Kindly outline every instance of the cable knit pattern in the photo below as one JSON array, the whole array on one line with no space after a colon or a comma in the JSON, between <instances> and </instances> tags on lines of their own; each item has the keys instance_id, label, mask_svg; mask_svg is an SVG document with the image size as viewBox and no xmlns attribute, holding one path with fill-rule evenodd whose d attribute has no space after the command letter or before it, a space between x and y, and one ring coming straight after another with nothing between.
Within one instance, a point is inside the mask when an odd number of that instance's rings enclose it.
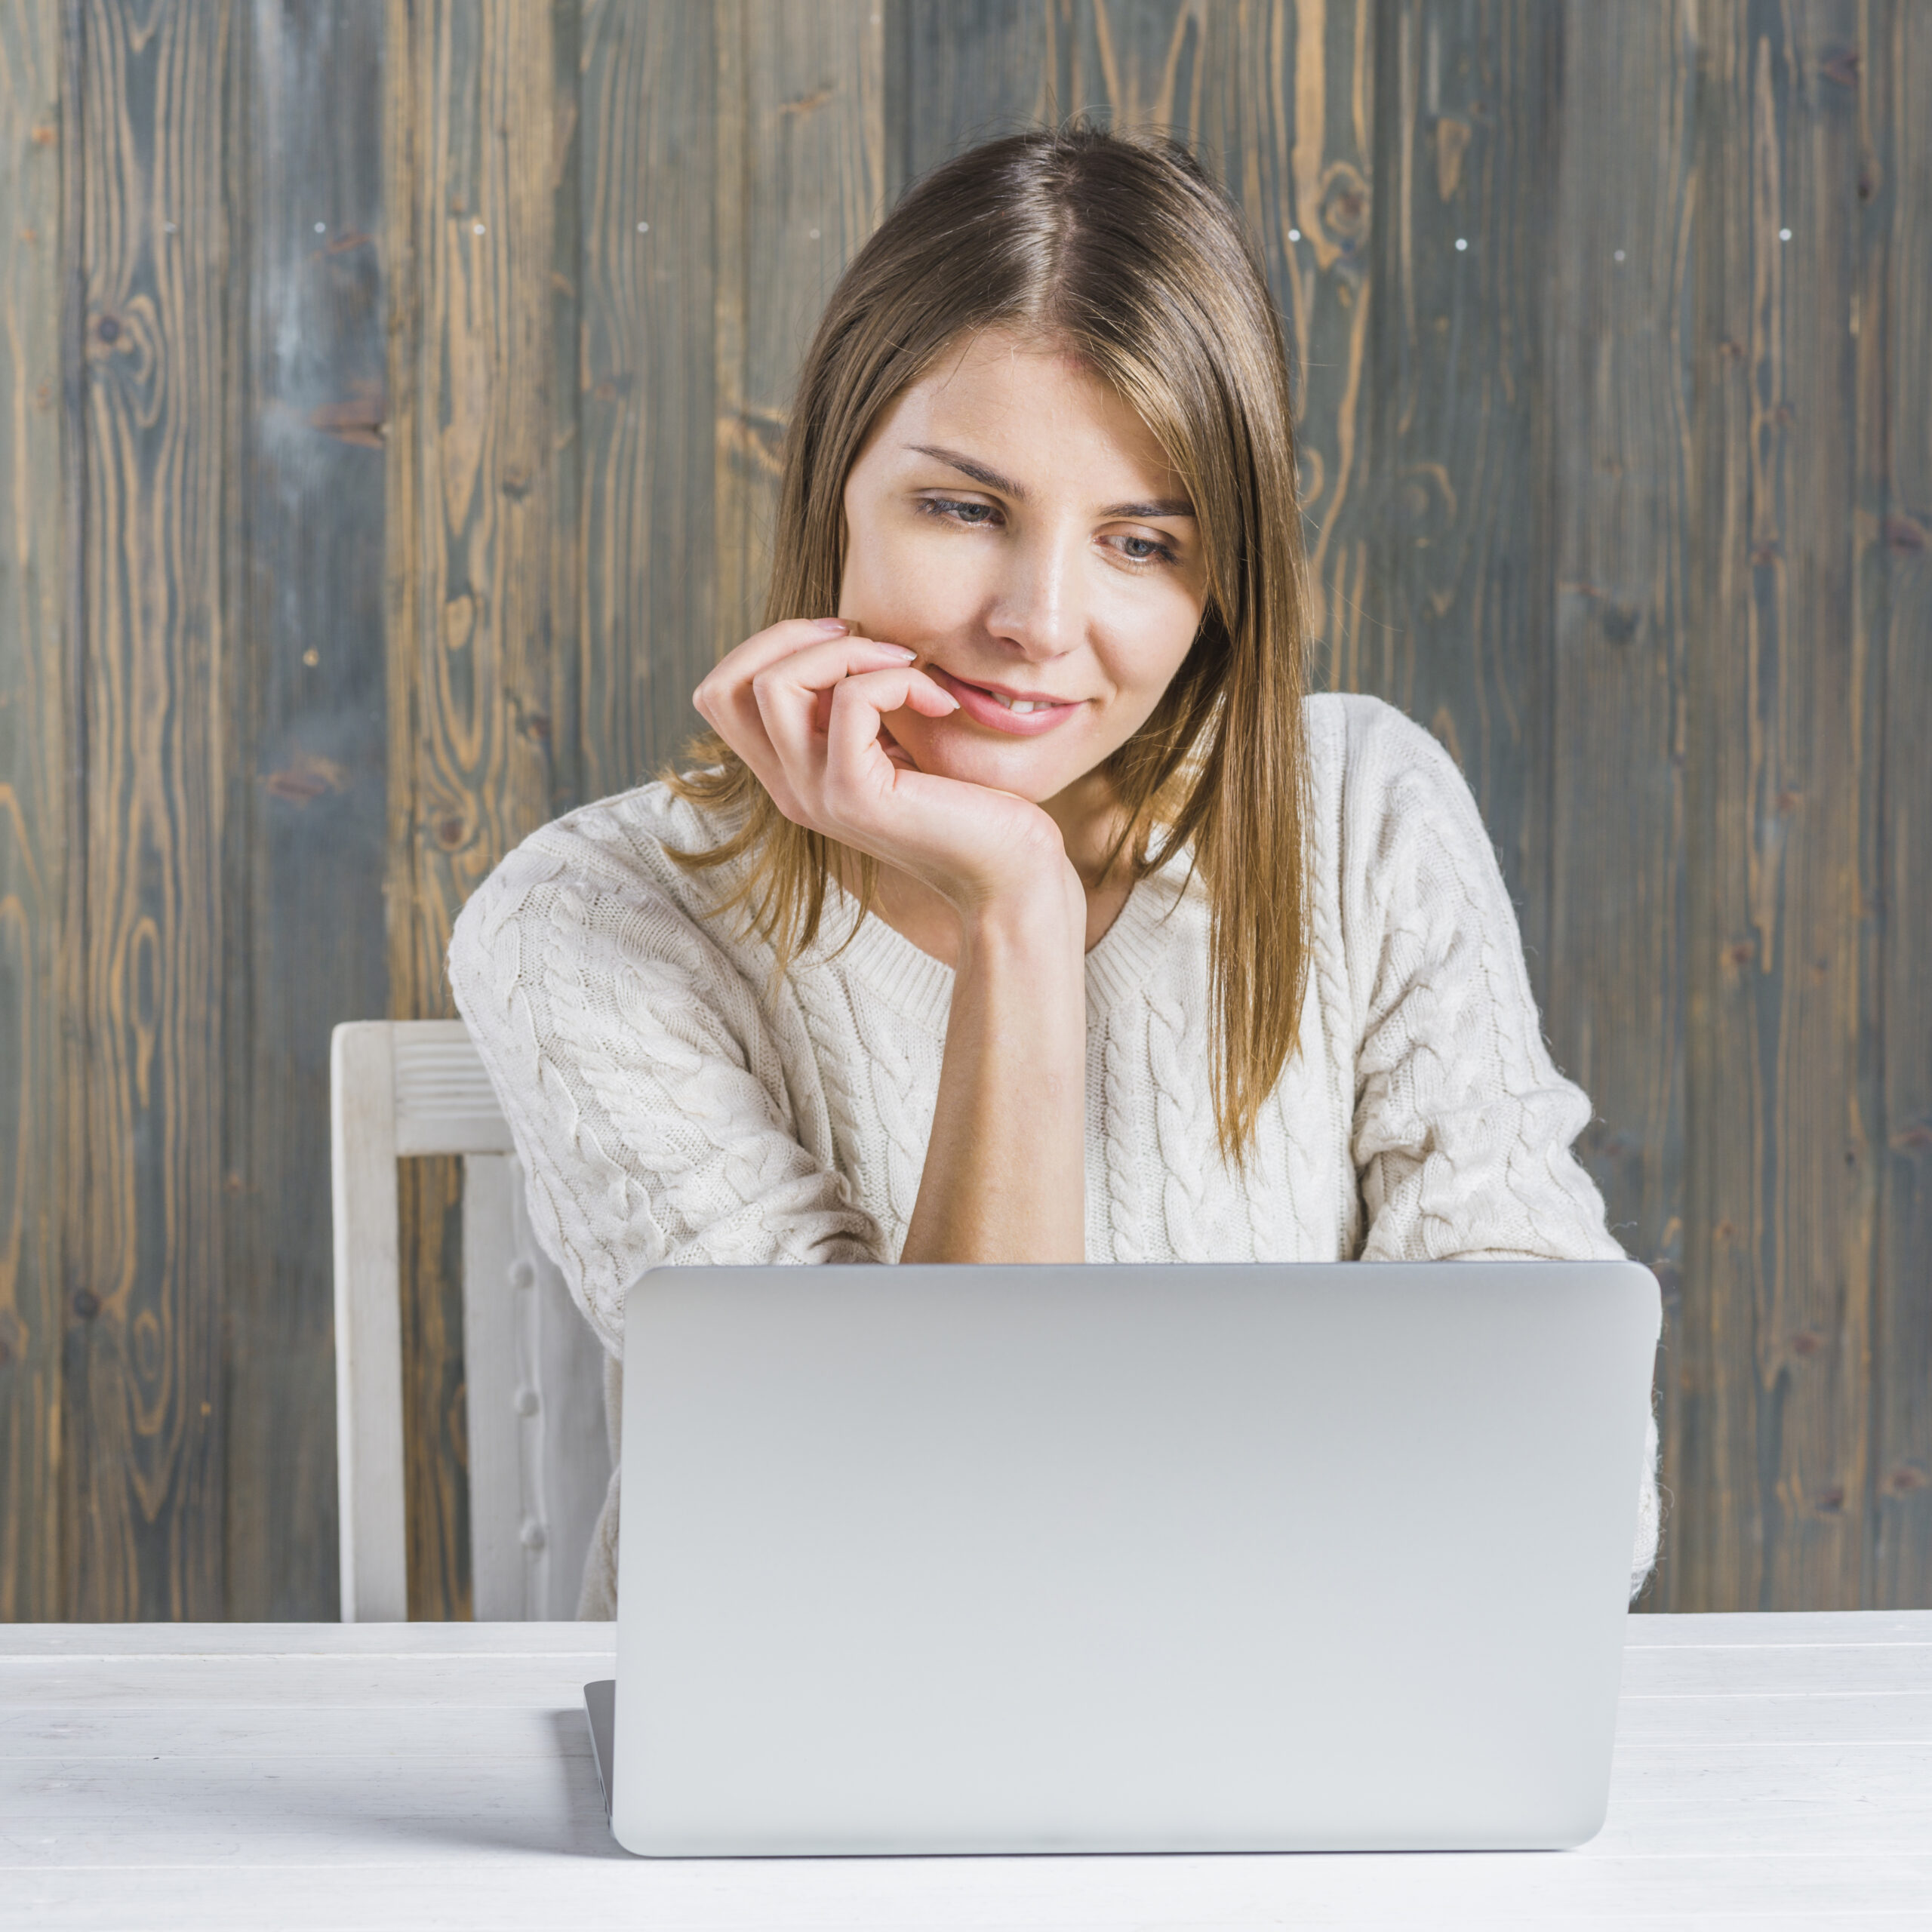
<instances>
[{"instance_id":1,"label":"cable knit pattern","mask_svg":"<svg viewBox=\"0 0 1932 1932\"><path fill-rule=\"evenodd\" d=\"M1245 1171L1219 1158L1208 1081L1208 909L1182 859L1141 884L1087 961L1089 1256L1118 1261L1620 1257L1596 1189L1570 1150L1590 1115L1587 1098L1555 1069L1541 1035L1513 911L1474 801L1453 762L1428 734L1377 699L1329 694L1309 698L1311 975L1297 1051L1266 1105ZM833 888L823 938L774 980L770 950L715 909L729 873L687 874L665 855L717 841L728 830L654 784L582 809L534 834L505 860L463 909L449 951L451 985L501 1098L530 1186L533 1225L609 1352L620 1352L622 1294L644 1269L663 1263L891 1261L903 1245L937 1092L952 974ZM586 1614L613 1607L619 1494L614 1481L584 1581ZM1653 1427L1632 1590L1654 1561L1657 1524Z\"/></svg>"}]
</instances>

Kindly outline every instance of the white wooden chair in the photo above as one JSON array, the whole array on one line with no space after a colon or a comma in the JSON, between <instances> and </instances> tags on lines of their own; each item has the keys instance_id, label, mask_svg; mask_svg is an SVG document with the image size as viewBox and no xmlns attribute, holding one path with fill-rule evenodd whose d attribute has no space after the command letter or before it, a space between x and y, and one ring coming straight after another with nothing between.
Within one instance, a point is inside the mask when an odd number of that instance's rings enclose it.
<instances>
[{"instance_id":1,"label":"white wooden chair","mask_svg":"<svg viewBox=\"0 0 1932 1932\"><path fill-rule=\"evenodd\" d=\"M534 1240L510 1134L475 1048L461 1021L354 1023L337 1026L331 1038L332 1175L342 1617L344 1622L407 1620L397 1159L430 1154L464 1156L461 1253L474 1614L479 1620L568 1618L574 1616L584 1561L612 1466L604 1413L602 1352L552 1263Z\"/></svg>"}]
</instances>

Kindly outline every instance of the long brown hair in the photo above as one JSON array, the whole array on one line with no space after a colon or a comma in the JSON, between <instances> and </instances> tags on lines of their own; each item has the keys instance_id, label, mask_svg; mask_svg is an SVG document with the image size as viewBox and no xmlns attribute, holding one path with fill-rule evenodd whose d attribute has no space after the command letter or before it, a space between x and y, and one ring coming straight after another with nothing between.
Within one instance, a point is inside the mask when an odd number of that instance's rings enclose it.
<instances>
[{"instance_id":1,"label":"long brown hair","mask_svg":"<svg viewBox=\"0 0 1932 1932\"><path fill-rule=\"evenodd\" d=\"M998 327L1065 345L1088 361L1140 416L1190 494L1208 564L1208 607L1190 652L1144 726L1106 762L1137 880L1186 847L1211 909L1212 1083L1223 1155L1243 1157L1259 1110L1294 1051L1307 979L1304 585L1288 378L1280 322L1257 256L1235 213L1192 155L1176 141L1075 123L992 140L942 165L910 189L851 262L832 294L804 360L786 441L765 623L836 611L845 560L844 484L879 416L964 332ZM738 821L730 840L681 861L695 866L749 860L730 903L743 906L783 965L818 935L832 842L785 819L755 777L721 740L706 736L690 748L694 769L667 777L679 794ZM869 902L875 868L860 862L860 904Z\"/></svg>"}]
</instances>

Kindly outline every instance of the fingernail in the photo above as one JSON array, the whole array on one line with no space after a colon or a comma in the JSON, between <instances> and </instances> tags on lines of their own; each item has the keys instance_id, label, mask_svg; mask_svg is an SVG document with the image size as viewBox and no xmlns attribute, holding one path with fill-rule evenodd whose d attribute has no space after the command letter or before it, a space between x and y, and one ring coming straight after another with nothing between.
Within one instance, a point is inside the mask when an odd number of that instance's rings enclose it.
<instances>
[{"instance_id":1,"label":"fingernail","mask_svg":"<svg viewBox=\"0 0 1932 1932\"><path fill-rule=\"evenodd\" d=\"M881 648L889 651L909 665L917 661L918 653L910 648L897 645L882 645Z\"/></svg>"},{"instance_id":2,"label":"fingernail","mask_svg":"<svg viewBox=\"0 0 1932 1932\"><path fill-rule=\"evenodd\" d=\"M816 620L817 627L825 632L833 633L846 633L851 628L847 621L838 617Z\"/></svg>"}]
</instances>

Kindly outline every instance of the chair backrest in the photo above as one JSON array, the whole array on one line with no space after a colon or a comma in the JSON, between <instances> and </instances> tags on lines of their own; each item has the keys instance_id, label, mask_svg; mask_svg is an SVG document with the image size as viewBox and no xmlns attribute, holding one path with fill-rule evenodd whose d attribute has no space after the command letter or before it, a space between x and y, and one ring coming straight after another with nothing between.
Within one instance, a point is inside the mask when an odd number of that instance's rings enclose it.
<instances>
[{"instance_id":1,"label":"chair backrest","mask_svg":"<svg viewBox=\"0 0 1932 1932\"><path fill-rule=\"evenodd\" d=\"M603 1404L601 1352L554 1266L534 1239L510 1134L474 1045L460 1021L356 1023L337 1026L331 1038L332 1172L342 1617L345 1622L406 1620L407 1600L397 1159L432 1154L464 1156L462 1251L471 1543L475 1615L481 1620L567 1617L574 1615L584 1560L611 1469Z\"/></svg>"}]
</instances>

